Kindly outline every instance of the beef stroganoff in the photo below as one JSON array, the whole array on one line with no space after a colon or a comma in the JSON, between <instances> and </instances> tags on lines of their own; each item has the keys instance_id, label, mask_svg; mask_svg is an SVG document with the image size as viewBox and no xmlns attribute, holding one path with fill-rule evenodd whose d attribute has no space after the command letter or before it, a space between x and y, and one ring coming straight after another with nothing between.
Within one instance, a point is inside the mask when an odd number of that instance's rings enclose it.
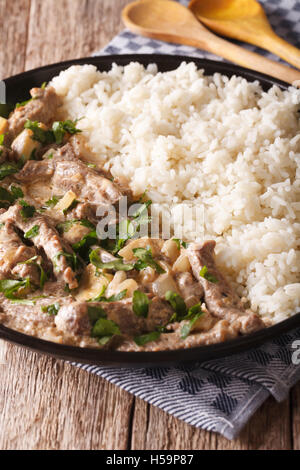
<instances>
[{"instance_id":1,"label":"beef stroganoff","mask_svg":"<svg viewBox=\"0 0 300 470\"><path fill-rule=\"evenodd\" d=\"M122 351L151 351L186 348L220 342L253 332L277 322L295 313L300 304L299 251L299 174L300 130L299 115L300 92L292 87L287 92L275 87L264 93L257 82L251 83L239 77L228 78L217 74L208 78L192 64L183 64L176 70L159 74L154 65L146 69L136 62L124 67L113 66L110 72L102 73L90 65L71 67L40 88L32 89L30 100L19 104L7 119L0 118L1 149L0 275L1 307L0 322L6 326L51 341L83 347L113 348ZM185 203L204 208L203 226L182 225L182 239L176 237L177 210ZM173 233L169 239L153 238L141 231L157 216L155 208L157 203L162 210L161 216L169 219ZM105 238L98 225L109 206L115 210L109 224L116 236ZM119 209L124 197L139 208L122 218Z\"/></svg>"}]
</instances>

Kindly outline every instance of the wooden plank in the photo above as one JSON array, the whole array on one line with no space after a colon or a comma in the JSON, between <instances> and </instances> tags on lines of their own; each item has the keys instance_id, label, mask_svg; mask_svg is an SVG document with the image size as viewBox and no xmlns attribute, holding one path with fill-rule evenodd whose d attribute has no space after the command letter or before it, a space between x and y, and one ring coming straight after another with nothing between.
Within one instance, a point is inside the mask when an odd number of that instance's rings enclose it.
<instances>
[{"instance_id":1,"label":"wooden plank","mask_svg":"<svg viewBox=\"0 0 300 470\"><path fill-rule=\"evenodd\" d=\"M274 399L269 399L255 415L250 421L237 439L232 441L226 439L219 435L189 426L183 422L174 418L155 407L149 405L138 399L136 403L133 421L131 445L132 449L142 449L153 450L157 449L176 450L254 450L274 449L287 450L292 449L291 425L289 409L290 407L289 400L281 404L276 403Z\"/></svg>"},{"instance_id":2,"label":"wooden plank","mask_svg":"<svg viewBox=\"0 0 300 470\"><path fill-rule=\"evenodd\" d=\"M131 448L134 450L144 449L149 450L195 450L199 449L204 450L215 450L217 447L217 435L192 427L168 414L156 407L148 405L141 400L137 399L133 418Z\"/></svg>"},{"instance_id":3,"label":"wooden plank","mask_svg":"<svg viewBox=\"0 0 300 470\"><path fill-rule=\"evenodd\" d=\"M68 449L111 449L122 450L127 448L129 437L129 424L134 400L132 396L109 384L100 378L62 362L29 352L14 346L9 346L7 356L8 366L0 365L0 402L1 416L0 449L55 449L59 450Z\"/></svg>"},{"instance_id":4,"label":"wooden plank","mask_svg":"<svg viewBox=\"0 0 300 470\"><path fill-rule=\"evenodd\" d=\"M292 405L291 409L293 418L293 446L294 450L300 450L300 382L293 390L291 395L292 397Z\"/></svg>"},{"instance_id":5,"label":"wooden plank","mask_svg":"<svg viewBox=\"0 0 300 470\"><path fill-rule=\"evenodd\" d=\"M0 63L0 79L2 79L22 71L24 70L26 46L27 42L27 31L30 7L30 0L21 0L17 1L5 0L0 0L0 41L1 47L0 54L1 58Z\"/></svg>"},{"instance_id":6,"label":"wooden plank","mask_svg":"<svg viewBox=\"0 0 300 470\"><path fill-rule=\"evenodd\" d=\"M291 420L290 411L290 399L284 402L279 404L273 398L269 398L255 414L237 439L233 441L229 441L219 436L218 435L217 450L292 450Z\"/></svg>"},{"instance_id":7,"label":"wooden plank","mask_svg":"<svg viewBox=\"0 0 300 470\"><path fill-rule=\"evenodd\" d=\"M124 5L130 2L126 0L103 0L99 1L91 0L61 0L57 2L53 0L32 0L31 12L28 33L28 44L26 62L26 68L29 69L64 60L88 56L102 48L124 27L122 23L120 13Z\"/></svg>"}]
</instances>

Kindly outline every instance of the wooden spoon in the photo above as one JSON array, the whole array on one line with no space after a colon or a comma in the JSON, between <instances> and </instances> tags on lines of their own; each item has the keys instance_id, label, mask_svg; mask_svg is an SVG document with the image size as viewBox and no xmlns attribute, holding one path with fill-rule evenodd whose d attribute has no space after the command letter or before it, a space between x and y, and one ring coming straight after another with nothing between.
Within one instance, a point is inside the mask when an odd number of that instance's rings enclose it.
<instances>
[{"instance_id":1,"label":"wooden spoon","mask_svg":"<svg viewBox=\"0 0 300 470\"><path fill-rule=\"evenodd\" d=\"M189 7L198 19L217 33L236 39L250 43L272 52L300 69L300 50L276 35L268 21L267 17L261 5L255 0L191 0Z\"/></svg>"},{"instance_id":2,"label":"wooden spoon","mask_svg":"<svg viewBox=\"0 0 300 470\"><path fill-rule=\"evenodd\" d=\"M123 21L129 29L138 34L153 38L170 42L183 44L196 47L218 55L243 66L272 76L290 83L296 80L300 80L300 72L284 65L244 49L225 40L215 35L208 30L199 22L191 11L182 5L176 2L168 0L140 0L127 5L122 12Z\"/></svg>"}]
</instances>

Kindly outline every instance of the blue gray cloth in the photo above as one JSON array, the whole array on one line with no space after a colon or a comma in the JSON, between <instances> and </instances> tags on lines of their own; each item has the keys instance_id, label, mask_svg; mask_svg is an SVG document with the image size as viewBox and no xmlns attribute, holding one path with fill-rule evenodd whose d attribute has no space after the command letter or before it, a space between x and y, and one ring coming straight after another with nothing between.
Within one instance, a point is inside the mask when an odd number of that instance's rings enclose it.
<instances>
[{"instance_id":1,"label":"blue gray cloth","mask_svg":"<svg viewBox=\"0 0 300 470\"><path fill-rule=\"evenodd\" d=\"M235 438L249 419L271 394L279 401L286 399L292 386L300 379L300 365L296 366L292 364L293 342L300 339L300 327L255 350L236 356L206 362L201 364L195 363L185 367L161 368L124 369L74 364L105 379L140 398L158 407L189 424L208 430L217 432L230 439ZM165 43L137 36L125 29L121 34L114 38L106 48L96 54L152 53L173 54L220 59L204 51L189 47ZM300 0L264 0L263 5L276 32L296 46L300 47ZM243 44L243 46L277 60L278 58L256 47ZM181 3L188 4L185 0Z\"/></svg>"}]
</instances>

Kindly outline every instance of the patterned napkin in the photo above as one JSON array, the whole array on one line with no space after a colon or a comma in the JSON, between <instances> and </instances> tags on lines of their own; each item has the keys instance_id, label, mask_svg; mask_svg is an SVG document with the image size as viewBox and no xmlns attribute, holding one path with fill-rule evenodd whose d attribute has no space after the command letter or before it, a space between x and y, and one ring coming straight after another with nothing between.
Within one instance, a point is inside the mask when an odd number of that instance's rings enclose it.
<instances>
[{"instance_id":1,"label":"patterned napkin","mask_svg":"<svg viewBox=\"0 0 300 470\"><path fill-rule=\"evenodd\" d=\"M293 342L300 339L300 327L291 333L283 335L277 339L255 350L236 356L179 367L165 368L124 369L73 364L90 372L98 375L182 420L192 425L208 430L218 432L229 439L235 438L249 419L271 394L279 401L286 399L292 386L300 379L300 367L292 364L292 355L295 351L292 347ZM126 30L119 35L103 50L95 54L155 53L184 55L217 59L213 55L194 48L165 43L137 36ZM276 32L293 44L300 47L300 0L264 0L263 5ZM242 44L247 48L274 59L278 58L253 46ZM187 0L181 2L187 5Z\"/></svg>"}]
</instances>

